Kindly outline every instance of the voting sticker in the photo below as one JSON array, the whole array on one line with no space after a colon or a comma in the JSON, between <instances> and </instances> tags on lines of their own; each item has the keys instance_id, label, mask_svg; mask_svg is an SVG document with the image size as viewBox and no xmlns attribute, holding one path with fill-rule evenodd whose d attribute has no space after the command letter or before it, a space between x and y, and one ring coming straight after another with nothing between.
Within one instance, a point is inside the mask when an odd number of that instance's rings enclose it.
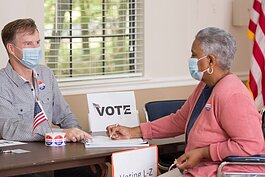
<instances>
[{"instance_id":1,"label":"voting sticker","mask_svg":"<svg viewBox=\"0 0 265 177\"><path fill-rule=\"evenodd\" d=\"M211 104L207 104L205 105L206 111L210 111L211 109Z\"/></svg>"},{"instance_id":2,"label":"voting sticker","mask_svg":"<svg viewBox=\"0 0 265 177\"><path fill-rule=\"evenodd\" d=\"M39 88L40 90L44 90L45 89L45 85L42 81L38 81Z\"/></svg>"}]
</instances>

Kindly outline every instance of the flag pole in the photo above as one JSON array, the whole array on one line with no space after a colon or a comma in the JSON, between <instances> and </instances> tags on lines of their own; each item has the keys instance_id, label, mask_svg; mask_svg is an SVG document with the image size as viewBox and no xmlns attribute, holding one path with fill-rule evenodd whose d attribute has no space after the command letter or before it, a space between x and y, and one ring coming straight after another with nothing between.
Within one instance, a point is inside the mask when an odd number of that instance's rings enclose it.
<instances>
[{"instance_id":1,"label":"flag pole","mask_svg":"<svg viewBox=\"0 0 265 177\"><path fill-rule=\"evenodd\" d=\"M53 131L51 126L48 120L49 119L46 120L50 129L53 135Z\"/></svg>"}]
</instances>

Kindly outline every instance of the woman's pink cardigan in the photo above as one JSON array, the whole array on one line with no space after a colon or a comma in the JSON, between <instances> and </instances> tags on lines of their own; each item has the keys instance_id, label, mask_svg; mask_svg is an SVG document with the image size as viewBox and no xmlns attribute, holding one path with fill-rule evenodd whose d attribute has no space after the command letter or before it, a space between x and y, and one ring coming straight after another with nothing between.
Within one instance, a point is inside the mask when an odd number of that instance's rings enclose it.
<instances>
[{"instance_id":1,"label":"woman's pink cardigan","mask_svg":"<svg viewBox=\"0 0 265 177\"><path fill-rule=\"evenodd\" d=\"M264 139L261 127L261 116L258 112L254 104L254 101L246 87L236 75L230 74L225 77L216 84L211 95L199 116L193 126L189 134L186 148L186 152L198 148L209 146L211 159L206 160L206 159L193 168L185 171L185 176L197 176L209 177L216 176L217 167L224 158L231 155L245 156L259 154L265 154ZM140 126L144 139L149 139L169 137L180 135L185 133L188 121L198 98L202 90L205 86L205 82L200 82L194 91L180 110L175 113L152 122L141 123ZM233 166L233 168L229 167L223 170L228 171L234 170L245 171L254 170L261 172L265 172L265 167L247 166Z\"/></svg>"}]
</instances>

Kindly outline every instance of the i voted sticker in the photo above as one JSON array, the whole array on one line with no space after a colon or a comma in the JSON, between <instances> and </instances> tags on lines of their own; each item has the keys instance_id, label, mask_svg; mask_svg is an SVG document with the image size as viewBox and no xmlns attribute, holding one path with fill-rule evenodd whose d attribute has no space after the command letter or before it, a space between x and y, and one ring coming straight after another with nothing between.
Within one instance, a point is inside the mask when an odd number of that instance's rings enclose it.
<instances>
[{"instance_id":1,"label":"i voted sticker","mask_svg":"<svg viewBox=\"0 0 265 177\"><path fill-rule=\"evenodd\" d=\"M42 81L38 81L39 88L40 90L44 90L45 89L45 85Z\"/></svg>"},{"instance_id":2,"label":"i voted sticker","mask_svg":"<svg viewBox=\"0 0 265 177\"><path fill-rule=\"evenodd\" d=\"M62 146L66 145L66 140L65 133L61 132L54 132L50 133L46 133L45 138L45 145L48 146Z\"/></svg>"},{"instance_id":3,"label":"i voted sticker","mask_svg":"<svg viewBox=\"0 0 265 177\"><path fill-rule=\"evenodd\" d=\"M59 146L61 146L64 142L64 137L61 135L57 135L56 137L55 135L54 142L55 144Z\"/></svg>"},{"instance_id":4,"label":"i voted sticker","mask_svg":"<svg viewBox=\"0 0 265 177\"><path fill-rule=\"evenodd\" d=\"M45 143L47 146L51 146L53 143L53 137L49 135L46 135L45 138Z\"/></svg>"}]
</instances>

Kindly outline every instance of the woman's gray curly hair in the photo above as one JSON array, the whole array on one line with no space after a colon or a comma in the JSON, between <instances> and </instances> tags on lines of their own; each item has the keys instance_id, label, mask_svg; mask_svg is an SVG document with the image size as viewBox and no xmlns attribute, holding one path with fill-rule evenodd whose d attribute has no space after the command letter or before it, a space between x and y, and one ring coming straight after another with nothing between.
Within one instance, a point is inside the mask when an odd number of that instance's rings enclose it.
<instances>
[{"instance_id":1,"label":"woman's gray curly hair","mask_svg":"<svg viewBox=\"0 0 265 177\"><path fill-rule=\"evenodd\" d=\"M226 70L230 70L232 63L233 63L236 50L236 42L233 36L229 33L221 29L214 27L209 27L199 31L196 36L195 39L199 41L201 45L203 51L205 55L209 55L210 54L215 55L218 59L218 61L222 69Z\"/></svg>"}]
</instances>

